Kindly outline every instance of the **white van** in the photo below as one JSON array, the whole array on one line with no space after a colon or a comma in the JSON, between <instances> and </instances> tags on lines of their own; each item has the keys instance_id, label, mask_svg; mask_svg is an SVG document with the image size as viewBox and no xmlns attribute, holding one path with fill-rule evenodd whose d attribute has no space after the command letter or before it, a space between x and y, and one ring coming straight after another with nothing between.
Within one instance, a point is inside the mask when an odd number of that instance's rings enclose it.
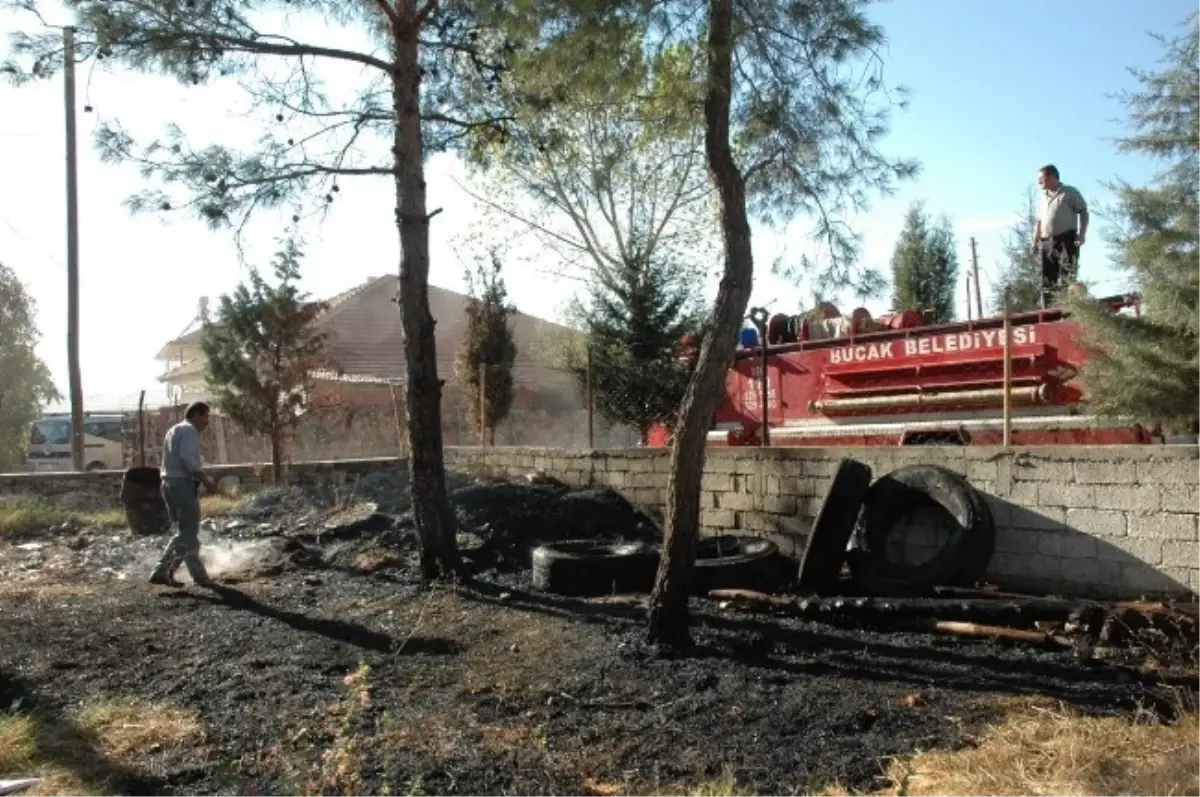
<instances>
[{"instance_id":1,"label":"white van","mask_svg":"<svg viewBox=\"0 0 1200 797\"><path fill-rule=\"evenodd\" d=\"M72 471L71 441L72 435L72 421L70 413L47 413L33 425L26 461L27 471ZM119 413L88 413L84 417L84 465L86 470L117 470L124 468L124 416Z\"/></svg>"}]
</instances>

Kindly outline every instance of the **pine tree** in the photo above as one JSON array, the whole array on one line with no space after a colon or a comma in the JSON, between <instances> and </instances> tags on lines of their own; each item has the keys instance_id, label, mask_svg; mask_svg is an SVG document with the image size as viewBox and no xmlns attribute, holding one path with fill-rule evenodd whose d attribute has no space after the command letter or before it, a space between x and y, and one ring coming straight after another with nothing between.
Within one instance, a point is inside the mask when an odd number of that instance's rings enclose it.
<instances>
[{"instance_id":1,"label":"pine tree","mask_svg":"<svg viewBox=\"0 0 1200 797\"><path fill-rule=\"evenodd\" d=\"M474 428L487 429L489 443L494 445L496 427L510 412L514 396L513 366L518 352L510 320L516 309L508 301L506 287L501 274L502 263L494 252L489 264L479 264L474 273L467 274L470 296L466 309L467 327L456 362L457 378L466 390L468 420Z\"/></svg>"},{"instance_id":2,"label":"pine tree","mask_svg":"<svg viewBox=\"0 0 1200 797\"><path fill-rule=\"evenodd\" d=\"M893 276L893 305L898 310L912 309L930 311L929 319L933 324L952 320L954 316L954 300L959 268L953 228L949 219L943 216L936 224L932 224L922 202L915 202L906 214L905 223L891 260Z\"/></svg>"},{"instance_id":3,"label":"pine tree","mask_svg":"<svg viewBox=\"0 0 1200 797\"><path fill-rule=\"evenodd\" d=\"M578 308L584 322L591 363L591 385L596 408L608 422L634 427L644 442L652 424L674 421L692 370L678 360L678 344L685 334L699 334L699 318L694 308L696 289L678 267L649 255L639 246L623 266L594 274L586 307ZM588 367L582 356L574 356L570 366L582 388L588 380Z\"/></svg>"},{"instance_id":4,"label":"pine tree","mask_svg":"<svg viewBox=\"0 0 1200 797\"><path fill-rule=\"evenodd\" d=\"M36 326L34 300L30 297L12 269L0 263L0 373L3 377L0 381L0 472L16 468L24 463L30 438L30 430L45 404L61 399L48 368L34 350L40 335Z\"/></svg>"},{"instance_id":5,"label":"pine tree","mask_svg":"<svg viewBox=\"0 0 1200 797\"><path fill-rule=\"evenodd\" d=\"M555 2L489 3L442 0L74 0L70 3L79 63L103 70L115 67L175 78L182 87L233 81L250 117L263 123L262 135L244 146L234 143L221 126L194 132L170 124L161 140L139 141L115 120L98 123L94 137L103 160L136 166L149 185L128 201L132 210L194 215L213 228L246 229L248 218L264 211L290 211L294 222L319 213L361 180L375 177L394 185L394 223L400 249L398 306L403 333L409 472L414 520L421 543L422 578L457 577L462 564L456 543L456 521L446 490L442 428L442 398L433 317L429 306L430 228L440 209L427 204L425 162L433 153L479 149L483 142L502 143L513 135L522 102L545 108L557 102L554 93L509 91L511 68L555 43L565 92L585 78L612 79L611 61L593 57L596 39L590 33L621 26L624 3L583 4ZM62 28L46 24L35 0L0 0L0 8L24 11L35 32L13 31L7 58L0 62L0 76L18 84L55 77L62 64ZM330 78L339 84L337 91L327 91Z\"/></svg>"},{"instance_id":6,"label":"pine tree","mask_svg":"<svg viewBox=\"0 0 1200 797\"><path fill-rule=\"evenodd\" d=\"M1133 72L1142 86L1139 91L1122 95L1134 133L1118 142L1120 150L1148 155L1168 164L1148 187L1135 187L1123 181L1115 186L1119 224L1113 243L1118 262L1132 275L1144 302L1141 317L1118 315L1080 298L1070 304L1082 323L1093 357L1082 376L1092 409L1106 416L1127 416L1151 424L1162 423L1168 431L1197 432L1197 397L1200 393L1200 320L1198 314L1200 235L1200 82L1196 67L1200 51L1196 12L1187 18L1188 32L1173 39L1156 36L1165 49L1161 72Z\"/></svg>"},{"instance_id":7,"label":"pine tree","mask_svg":"<svg viewBox=\"0 0 1200 797\"><path fill-rule=\"evenodd\" d=\"M1031 249L1030 242L1033 238L1037 220L1036 198L1031 189L1027 194L1020 216L1007 233L1004 246L1006 262L1002 267L999 281L995 287L991 301L995 314L1003 313L1005 286L1010 289L1010 312L1029 312L1041 308L1041 256Z\"/></svg>"},{"instance_id":8,"label":"pine tree","mask_svg":"<svg viewBox=\"0 0 1200 797\"><path fill-rule=\"evenodd\" d=\"M253 268L247 281L220 299L215 320L204 320L201 344L206 358L205 379L217 407L247 433L265 435L271 442L273 475L279 482L284 445L306 408L313 372L330 365L325 355L326 334L314 328L314 322L327 304L310 301L298 286L301 253L297 244L289 239L273 260L273 269L278 282L272 286Z\"/></svg>"},{"instance_id":9,"label":"pine tree","mask_svg":"<svg viewBox=\"0 0 1200 797\"><path fill-rule=\"evenodd\" d=\"M858 242L840 218L847 209L864 209L870 192L889 189L918 170L915 162L887 157L877 146L887 130L891 101L884 84L879 53L886 39L881 28L869 20L860 0L759 0L755 3L709 0L706 14L692 4L679 4L669 15L666 37L684 35L702 43L706 61L703 106L707 167L715 189L724 248L722 278L706 321L708 329L700 344L697 362L680 406L671 452L661 559L648 609L648 634L653 642L682 648L690 644L688 604L700 528L702 477L711 422L724 396L728 369L734 361L737 333L744 320L755 274L750 214L770 224L804 215L816 220L814 236L828 253L826 266L802 257L801 267L836 285L852 269Z\"/></svg>"}]
</instances>

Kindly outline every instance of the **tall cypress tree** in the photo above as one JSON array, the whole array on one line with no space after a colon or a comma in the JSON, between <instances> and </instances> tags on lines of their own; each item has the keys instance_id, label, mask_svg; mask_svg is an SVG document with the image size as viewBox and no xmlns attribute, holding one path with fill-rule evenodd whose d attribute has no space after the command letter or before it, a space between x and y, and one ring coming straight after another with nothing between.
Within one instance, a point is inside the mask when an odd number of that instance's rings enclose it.
<instances>
[{"instance_id":1,"label":"tall cypress tree","mask_svg":"<svg viewBox=\"0 0 1200 797\"><path fill-rule=\"evenodd\" d=\"M467 326L456 361L457 376L466 391L468 419L473 427L487 429L489 443L494 445L496 426L509 414L514 398L513 368L517 351L511 319L516 310L509 301L502 273L502 263L494 252L488 265L479 264L474 274L467 273L470 297L466 308Z\"/></svg>"},{"instance_id":2,"label":"tall cypress tree","mask_svg":"<svg viewBox=\"0 0 1200 797\"><path fill-rule=\"evenodd\" d=\"M1094 357L1082 374L1092 408L1102 414L1127 416L1151 423L1161 422L1170 431L1197 431L1197 397L1200 393L1200 320L1198 314L1200 235L1200 82L1196 67L1200 51L1196 12L1187 18L1188 32L1173 39L1156 37L1164 47L1163 68L1157 72L1135 72L1141 90L1122 95L1134 133L1118 141L1118 149L1154 157L1166 166L1147 187L1135 187L1123 181L1116 185L1118 227L1113 243L1117 261L1131 274L1144 302L1141 316L1115 315L1088 301L1076 298L1071 305L1081 320Z\"/></svg>"},{"instance_id":3,"label":"tall cypress tree","mask_svg":"<svg viewBox=\"0 0 1200 797\"><path fill-rule=\"evenodd\" d=\"M931 222L923 203L918 201L913 203L906 214L905 223L891 260L893 276L893 302L896 309L931 310L931 323L939 323L952 320L954 316L954 297L959 268L953 229L949 219L944 216L935 223Z\"/></svg>"}]
</instances>

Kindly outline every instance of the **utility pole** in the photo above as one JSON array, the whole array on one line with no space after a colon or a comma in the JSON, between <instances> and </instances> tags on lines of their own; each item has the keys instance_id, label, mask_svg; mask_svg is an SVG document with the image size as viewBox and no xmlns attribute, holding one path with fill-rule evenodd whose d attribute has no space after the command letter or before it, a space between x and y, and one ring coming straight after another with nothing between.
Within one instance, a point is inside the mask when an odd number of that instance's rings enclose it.
<instances>
[{"instance_id":1,"label":"utility pole","mask_svg":"<svg viewBox=\"0 0 1200 797\"><path fill-rule=\"evenodd\" d=\"M971 236L970 243L971 247L972 273L974 284L974 289L976 310L975 314L976 318L981 319L983 315L978 264L976 239Z\"/></svg>"},{"instance_id":2,"label":"utility pole","mask_svg":"<svg viewBox=\"0 0 1200 797\"><path fill-rule=\"evenodd\" d=\"M72 423L72 460L74 469L81 472L84 468L83 420L84 416L79 349L79 272L78 208L76 125L75 29L69 26L64 29L64 81L65 93L67 221L67 292L68 328L67 332L69 383Z\"/></svg>"},{"instance_id":3,"label":"utility pole","mask_svg":"<svg viewBox=\"0 0 1200 797\"><path fill-rule=\"evenodd\" d=\"M966 304L966 316L968 321L972 321L972 304L971 281L971 272L967 271L965 282Z\"/></svg>"}]
</instances>

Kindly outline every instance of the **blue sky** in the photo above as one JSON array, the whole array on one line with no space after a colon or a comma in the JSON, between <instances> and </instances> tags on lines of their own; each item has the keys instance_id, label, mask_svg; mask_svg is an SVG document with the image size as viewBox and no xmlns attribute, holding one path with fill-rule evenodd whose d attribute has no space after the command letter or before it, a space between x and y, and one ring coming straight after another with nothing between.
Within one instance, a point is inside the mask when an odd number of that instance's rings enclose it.
<instances>
[{"instance_id":1,"label":"blue sky","mask_svg":"<svg viewBox=\"0 0 1200 797\"><path fill-rule=\"evenodd\" d=\"M909 202L919 198L954 221L962 261L967 262L971 235L977 238L985 295L993 286L1004 235L1040 165L1053 161L1099 212L1110 198L1101 183L1119 175L1136 182L1150 178L1156 165L1116 153L1112 138L1122 133L1120 104L1106 94L1135 87L1127 67L1154 68L1159 49L1147 31L1175 33L1195 0L1006 0L891 0L872 12L888 32L887 79L912 89L910 109L897 114L885 150L922 160L921 178L851 222L864 238L862 264L885 268ZM120 202L141 185L136 169L100 164L90 147L90 132L98 118L119 119L141 137L155 136L167 121L177 121L195 140L248 141L260 127L243 116L236 86L184 89L169 80L123 74L111 75L83 68L80 73L80 187L83 376L86 404L93 409L134 405L141 388L152 402L163 400L154 353L193 319L199 296L226 293L244 276L230 236L185 219L129 216ZM43 356L66 393L64 140L61 80L18 89L0 85L0 168L6 190L0 193L0 260L14 268L38 302ZM314 295L329 295L397 267L398 245L390 220L393 201L387 181L347 183L326 223L302 230L309 247L305 282ZM430 207L446 207L432 227L432 282L462 290L465 243L479 217L453 181L463 176L452 156L429 161ZM809 250L806 221L800 218L785 230L754 230L758 272L754 299L779 311L800 310L809 292L765 275L772 258ZM524 312L556 318L578 285L551 279L527 262L507 274L511 295ZM1117 292L1124 281L1109 265L1104 219L1097 214L1082 258L1082 277L1097 292ZM249 230L251 260L265 264L282 225L279 216L265 216ZM887 309L887 298L866 304L873 312ZM4 34L21 19L0 22Z\"/></svg>"}]
</instances>

